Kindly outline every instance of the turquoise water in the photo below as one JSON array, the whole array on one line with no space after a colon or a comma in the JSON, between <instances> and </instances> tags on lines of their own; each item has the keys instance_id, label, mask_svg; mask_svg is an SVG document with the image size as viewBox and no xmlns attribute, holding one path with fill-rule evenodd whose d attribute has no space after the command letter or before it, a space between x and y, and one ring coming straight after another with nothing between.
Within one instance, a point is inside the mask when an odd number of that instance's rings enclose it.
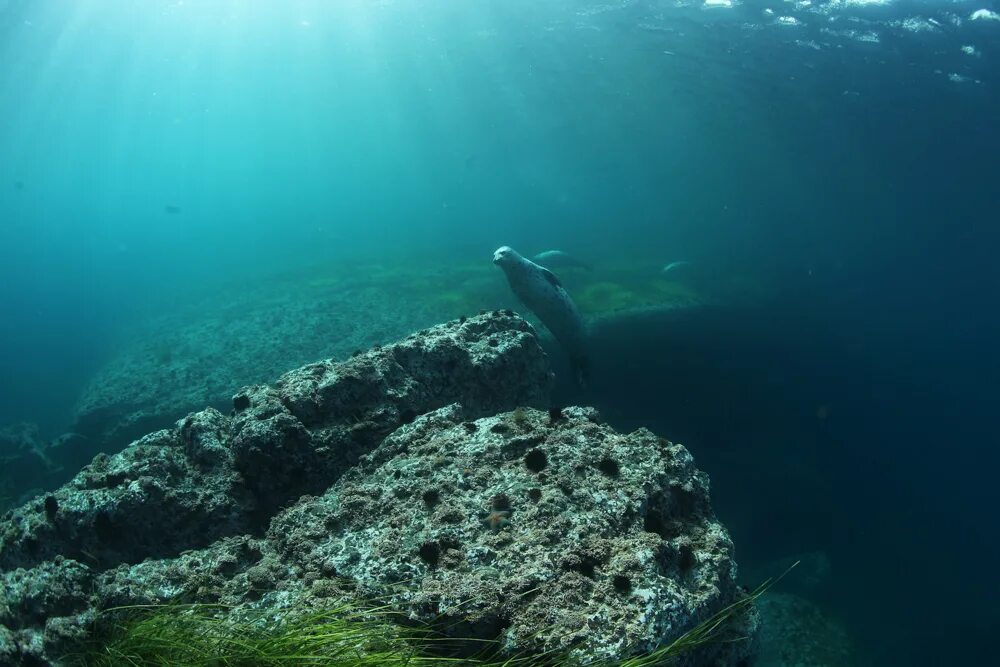
<instances>
[{"instance_id":1,"label":"turquoise water","mask_svg":"<svg viewBox=\"0 0 1000 667\"><path fill-rule=\"evenodd\" d=\"M617 2L373 2L0 0L0 423L35 422L46 439L71 429L77 396L143 323L232 285L253 286L296 268L350 261L488 261L503 243L528 252L560 247L592 260L642 265L688 259L720 276L745 275L768 286L767 306L716 325L694 323L684 337L649 341L656 363L617 358L632 334L611 331L601 342L607 373L587 394L561 386L564 399L597 404L622 425L647 425L686 443L712 476L718 509L753 572L788 554L824 551L833 567L816 599L842 618L860 647L857 660L880 664L984 664L994 657L989 633L997 625L993 470L997 438L991 419L998 393L996 231L1000 6L987 1Z\"/></svg>"}]
</instances>

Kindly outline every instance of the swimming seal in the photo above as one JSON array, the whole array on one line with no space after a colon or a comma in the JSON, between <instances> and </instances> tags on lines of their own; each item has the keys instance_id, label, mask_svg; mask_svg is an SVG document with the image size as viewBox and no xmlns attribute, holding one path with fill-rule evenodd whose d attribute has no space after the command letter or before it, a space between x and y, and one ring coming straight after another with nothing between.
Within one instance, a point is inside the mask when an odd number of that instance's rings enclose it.
<instances>
[{"instance_id":1,"label":"swimming seal","mask_svg":"<svg viewBox=\"0 0 1000 667\"><path fill-rule=\"evenodd\" d=\"M668 273L673 271L690 265L691 261L681 260L679 261L674 261L669 263L662 268L662 273Z\"/></svg>"},{"instance_id":2,"label":"swimming seal","mask_svg":"<svg viewBox=\"0 0 1000 667\"><path fill-rule=\"evenodd\" d=\"M520 300L549 330L567 353L578 381L582 384L587 380L589 373L589 361L586 346L586 333L584 323L575 304L556 276L549 270L525 258L508 246L503 246L496 250L492 261L504 271L511 289Z\"/></svg>"},{"instance_id":3,"label":"swimming seal","mask_svg":"<svg viewBox=\"0 0 1000 667\"><path fill-rule=\"evenodd\" d=\"M532 259L535 263L551 269L561 267L571 267L580 268L589 271L593 270L592 266L561 250L548 250L535 255Z\"/></svg>"}]
</instances>

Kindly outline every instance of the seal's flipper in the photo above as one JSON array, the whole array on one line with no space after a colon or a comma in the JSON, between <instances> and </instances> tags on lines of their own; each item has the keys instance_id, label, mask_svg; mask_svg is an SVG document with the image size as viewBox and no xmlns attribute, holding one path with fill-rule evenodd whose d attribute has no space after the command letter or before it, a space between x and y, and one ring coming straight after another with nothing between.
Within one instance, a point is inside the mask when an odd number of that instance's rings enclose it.
<instances>
[{"instance_id":1,"label":"seal's flipper","mask_svg":"<svg viewBox=\"0 0 1000 667\"><path fill-rule=\"evenodd\" d=\"M562 287L562 286L557 276L549 270L543 267L539 267L544 277L554 286L558 287Z\"/></svg>"}]
</instances>

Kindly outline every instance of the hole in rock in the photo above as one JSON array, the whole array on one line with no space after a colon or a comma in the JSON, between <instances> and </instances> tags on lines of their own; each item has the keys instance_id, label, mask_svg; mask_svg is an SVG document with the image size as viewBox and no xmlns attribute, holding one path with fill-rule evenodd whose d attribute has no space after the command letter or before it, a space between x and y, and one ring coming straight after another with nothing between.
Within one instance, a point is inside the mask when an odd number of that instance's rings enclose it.
<instances>
[{"instance_id":1,"label":"hole in rock","mask_svg":"<svg viewBox=\"0 0 1000 667\"><path fill-rule=\"evenodd\" d=\"M112 542L116 536L116 530L110 518L106 512L102 511L96 515L93 525L96 537L102 542Z\"/></svg>"},{"instance_id":2,"label":"hole in rock","mask_svg":"<svg viewBox=\"0 0 1000 667\"><path fill-rule=\"evenodd\" d=\"M437 505L440 501L440 495L438 490L434 489L431 489L424 492L422 496L423 501L428 508L432 508Z\"/></svg>"},{"instance_id":3,"label":"hole in rock","mask_svg":"<svg viewBox=\"0 0 1000 667\"><path fill-rule=\"evenodd\" d=\"M689 545L685 544L680 547L678 557L678 567L682 573L686 573L692 569L696 565L697 561L693 548Z\"/></svg>"},{"instance_id":4,"label":"hole in rock","mask_svg":"<svg viewBox=\"0 0 1000 667\"><path fill-rule=\"evenodd\" d=\"M437 567L440 557L440 548L437 542L425 542L419 549L419 555L422 560L432 567Z\"/></svg>"},{"instance_id":5,"label":"hole in rock","mask_svg":"<svg viewBox=\"0 0 1000 667\"><path fill-rule=\"evenodd\" d=\"M614 460L608 457L604 457L598 464L598 469L604 474L613 478L618 476L620 471L618 463Z\"/></svg>"},{"instance_id":6,"label":"hole in rock","mask_svg":"<svg viewBox=\"0 0 1000 667\"><path fill-rule=\"evenodd\" d=\"M497 494L492 501L492 507L494 511L503 512L511 510L510 500L506 494Z\"/></svg>"},{"instance_id":7,"label":"hole in rock","mask_svg":"<svg viewBox=\"0 0 1000 667\"><path fill-rule=\"evenodd\" d=\"M588 557L582 557L580 561L570 565L569 569L578 572L584 576L591 579L595 578L595 571L598 563L595 559Z\"/></svg>"},{"instance_id":8,"label":"hole in rock","mask_svg":"<svg viewBox=\"0 0 1000 667\"><path fill-rule=\"evenodd\" d=\"M657 534L664 539L669 539L676 536L669 526L660 512L656 510L649 510L644 517L644 531Z\"/></svg>"},{"instance_id":9,"label":"hole in rock","mask_svg":"<svg viewBox=\"0 0 1000 667\"><path fill-rule=\"evenodd\" d=\"M527 468L533 472L541 472L547 465L547 458L544 452L537 449L533 449L525 455L524 462Z\"/></svg>"}]
</instances>

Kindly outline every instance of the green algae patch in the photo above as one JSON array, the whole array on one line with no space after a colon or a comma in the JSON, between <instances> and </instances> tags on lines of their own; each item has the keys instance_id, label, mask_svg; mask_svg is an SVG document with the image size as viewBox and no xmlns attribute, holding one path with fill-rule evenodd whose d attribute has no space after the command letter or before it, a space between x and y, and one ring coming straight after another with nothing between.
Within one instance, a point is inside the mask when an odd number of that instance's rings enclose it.
<instances>
[{"instance_id":1,"label":"green algae patch","mask_svg":"<svg viewBox=\"0 0 1000 667\"><path fill-rule=\"evenodd\" d=\"M65 663L79 667L117 667L122 665L160 667L192 665L211 667L329 666L344 667L388 666L429 667L468 665L475 667L573 667L584 664L566 654L498 656L499 641L449 638L434 628L414 625L387 607L373 607L349 601L321 611L304 611L295 609L240 611L218 604L174 604L121 607L104 611L95 625L95 633L80 653L66 656ZM751 641L734 628L745 628L747 615L755 614L754 603L778 580L770 580L709 617L673 641L652 652L618 660L587 663L593 667L656 667L673 665L689 653L708 646ZM475 655L468 655L469 647L480 647Z\"/></svg>"},{"instance_id":2,"label":"green algae patch","mask_svg":"<svg viewBox=\"0 0 1000 667\"><path fill-rule=\"evenodd\" d=\"M593 316L602 316L634 310L698 303L704 300L695 290L680 283L657 280L645 282L619 282L605 281L580 285L573 296L583 314Z\"/></svg>"},{"instance_id":3,"label":"green algae patch","mask_svg":"<svg viewBox=\"0 0 1000 667\"><path fill-rule=\"evenodd\" d=\"M393 622L385 610L361 608L349 605L312 613L296 613L285 610L278 614L263 611L240 615L227 613L229 609L215 605L158 605L147 607L132 607L110 610L125 619L103 630L103 637L95 638L86 651L69 659L70 664L92 667L201 665L208 666L341 665L354 667L408 665L414 667L455 664L457 660L421 654L436 641L430 632L401 626Z\"/></svg>"}]
</instances>

